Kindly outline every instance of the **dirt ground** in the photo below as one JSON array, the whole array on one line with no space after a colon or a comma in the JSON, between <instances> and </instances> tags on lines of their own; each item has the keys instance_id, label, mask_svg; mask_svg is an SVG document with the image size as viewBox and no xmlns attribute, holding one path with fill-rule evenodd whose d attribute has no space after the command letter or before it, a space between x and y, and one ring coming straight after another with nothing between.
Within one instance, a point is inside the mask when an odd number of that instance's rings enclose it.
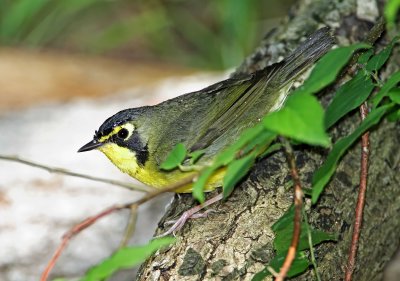
<instances>
[{"instance_id":1,"label":"dirt ground","mask_svg":"<svg viewBox=\"0 0 400 281\"><path fill-rule=\"evenodd\" d=\"M0 48L0 111L6 110L21 109L37 103L59 101L68 101L77 97L97 97L118 93L127 89L156 83L162 79L173 76L185 76L193 73L195 71L167 65L141 64L130 61L120 61L109 58L62 53L56 53L48 51L41 51Z\"/></svg>"}]
</instances>

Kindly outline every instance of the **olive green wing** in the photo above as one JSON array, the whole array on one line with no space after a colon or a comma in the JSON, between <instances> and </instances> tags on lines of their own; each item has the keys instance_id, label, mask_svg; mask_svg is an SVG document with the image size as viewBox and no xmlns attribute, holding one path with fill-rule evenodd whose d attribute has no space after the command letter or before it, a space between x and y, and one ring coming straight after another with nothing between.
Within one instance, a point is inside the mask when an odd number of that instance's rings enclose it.
<instances>
[{"instance_id":1,"label":"olive green wing","mask_svg":"<svg viewBox=\"0 0 400 281\"><path fill-rule=\"evenodd\" d=\"M282 61L274 64L254 73L251 78L244 83L226 87L220 92L217 101L209 110L211 118L205 118L199 127L208 129L200 131L200 132L190 150L208 149L211 154L223 148L237 138L244 129L253 125L261 119L267 113L280 108L287 96L290 88L295 79L311 66L331 48L334 42L330 34L328 28L322 28L313 34L286 58ZM212 116L211 112L219 112Z\"/></svg>"},{"instance_id":2,"label":"olive green wing","mask_svg":"<svg viewBox=\"0 0 400 281\"><path fill-rule=\"evenodd\" d=\"M190 148L191 151L208 148L218 140L223 140L223 142L231 142L243 129L248 127L255 123L268 109L274 106L272 95L265 99L261 97L266 94L270 79L273 77L275 72L280 68L280 64L269 67L268 72L264 71L263 75L254 75L244 83L226 88L220 93L218 99L208 110L209 114L213 118L205 118L198 123L199 128L206 128L203 132L197 135L196 140ZM216 150L225 146L220 142L215 148ZM211 112L217 112L217 114L211 114Z\"/></svg>"}]
</instances>

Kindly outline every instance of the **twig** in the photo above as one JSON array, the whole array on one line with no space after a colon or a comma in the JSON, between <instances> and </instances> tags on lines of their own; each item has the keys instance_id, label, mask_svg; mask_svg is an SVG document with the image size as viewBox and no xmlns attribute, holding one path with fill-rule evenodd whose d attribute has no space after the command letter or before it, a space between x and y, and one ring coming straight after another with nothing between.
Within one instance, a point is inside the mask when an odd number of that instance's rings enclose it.
<instances>
[{"instance_id":1,"label":"twig","mask_svg":"<svg viewBox=\"0 0 400 281\"><path fill-rule=\"evenodd\" d=\"M363 42L373 45L381 36L385 29L385 21L383 17L380 17L375 24L364 38ZM356 71L358 67L354 68L352 67L356 65L359 58L365 51L361 51L354 53L350 61L345 68L344 68L339 76L342 77L346 74L348 74L352 76L354 76Z\"/></svg>"},{"instance_id":2,"label":"twig","mask_svg":"<svg viewBox=\"0 0 400 281\"><path fill-rule=\"evenodd\" d=\"M355 213L354 225L351 244L347 263L345 273L345 281L351 281L355 266L358 245L362 222L363 216L363 212L365 204L366 191L367 187L368 169L369 147L369 131L363 134L361 141L361 161L360 180L359 191ZM368 114L368 108L365 102L360 106L360 110L362 121L366 118Z\"/></svg>"},{"instance_id":3,"label":"twig","mask_svg":"<svg viewBox=\"0 0 400 281\"><path fill-rule=\"evenodd\" d=\"M312 236L306 213L303 207L302 211L304 222L307 232L308 238L308 242L310 251L312 266L313 264L313 269L317 279L317 281L321 281L321 278L319 274L317 265L315 257L313 244L312 240Z\"/></svg>"},{"instance_id":4,"label":"twig","mask_svg":"<svg viewBox=\"0 0 400 281\"><path fill-rule=\"evenodd\" d=\"M281 136L280 140L283 144L285 148L286 155L292 178L294 183L294 203L295 207L294 220L294 226L291 244L289 248L284 262L281 268L279 273L276 277L275 281L283 281L286 276L295 257L301 231L301 222L302 202L303 194L301 186L301 183L296 165L293 150L288 140L282 137Z\"/></svg>"},{"instance_id":5,"label":"twig","mask_svg":"<svg viewBox=\"0 0 400 281\"><path fill-rule=\"evenodd\" d=\"M126 227L123 239L122 239L120 244L120 248L125 247L128 243L130 238L132 237L135 230L137 218L137 205L132 205L131 208L130 213L129 220Z\"/></svg>"},{"instance_id":6,"label":"twig","mask_svg":"<svg viewBox=\"0 0 400 281\"><path fill-rule=\"evenodd\" d=\"M146 192L151 192L154 188L148 186L136 185L115 180L91 176L74 172L60 168L52 167L42 164L28 160L17 157L19 156L4 155L0 155L0 160L4 160L9 161L16 162L30 166L45 170L51 173L55 173L75 177L81 178L93 181L105 183L125 188L131 190Z\"/></svg>"},{"instance_id":7,"label":"twig","mask_svg":"<svg viewBox=\"0 0 400 281\"><path fill-rule=\"evenodd\" d=\"M73 237L100 219L114 212L125 209L134 209L146 202L156 197L161 194L174 191L188 184L191 184L198 175L195 174L188 177L183 180L169 186L168 187L150 192L138 200L128 203L111 207L103 211L98 214L88 218L72 227L62 238L62 241L58 247L55 252L42 274L40 281L46 281L48 278L51 271L54 267L56 263L62 252Z\"/></svg>"},{"instance_id":8,"label":"twig","mask_svg":"<svg viewBox=\"0 0 400 281\"><path fill-rule=\"evenodd\" d=\"M91 225L96 221L103 217L104 217L113 212L124 208L124 206L116 206L109 208L94 216L88 218L72 227L67 233L62 236L62 241L56 250L54 254L43 272L40 281L46 281L51 271L54 267L63 250L64 250L71 238L83 230Z\"/></svg>"}]
</instances>

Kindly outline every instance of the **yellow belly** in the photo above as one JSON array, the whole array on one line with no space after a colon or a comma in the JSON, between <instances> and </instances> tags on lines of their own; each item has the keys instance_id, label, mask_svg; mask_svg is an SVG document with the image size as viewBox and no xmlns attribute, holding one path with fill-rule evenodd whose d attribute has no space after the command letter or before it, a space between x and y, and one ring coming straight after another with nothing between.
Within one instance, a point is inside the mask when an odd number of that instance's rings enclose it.
<instances>
[{"instance_id":1,"label":"yellow belly","mask_svg":"<svg viewBox=\"0 0 400 281\"><path fill-rule=\"evenodd\" d=\"M150 186L161 189L171 185L188 177L194 174L192 172L183 172L178 170L171 172L167 173L155 171L151 169L138 169L134 177L140 181ZM223 177L225 175L226 169L221 169L212 175L207 182L203 191L207 192L211 191L221 186ZM188 193L192 192L193 184L188 184L178 189L174 192L181 193Z\"/></svg>"},{"instance_id":2,"label":"yellow belly","mask_svg":"<svg viewBox=\"0 0 400 281\"><path fill-rule=\"evenodd\" d=\"M113 143L107 143L100 147L99 150L104 153L115 166L125 173L145 184L156 188L161 189L171 185L193 174L193 172L183 172L179 170L175 170L170 172L166 172L160 171L155 163L150 160L143 167L137 164L135 153L126 148L117 145ZM206 184L204 191L211 191L221 186L223 177L225 174L226 168L218 170L213 176L212 175ZM176 191L178 193L190 193L192 190L192 184L184 186Z\"/></svg>"}]
</instances>

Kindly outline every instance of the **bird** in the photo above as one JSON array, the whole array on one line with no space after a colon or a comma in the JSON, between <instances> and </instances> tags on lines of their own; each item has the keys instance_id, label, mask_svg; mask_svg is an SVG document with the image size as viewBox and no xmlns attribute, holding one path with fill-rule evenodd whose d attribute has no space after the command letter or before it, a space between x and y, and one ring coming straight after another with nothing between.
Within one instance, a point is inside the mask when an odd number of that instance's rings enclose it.
<instances>
[{"instance_id":1,"label":"bird","mask_svg":"<svg viewBox=\"0 0 400 281\"><path fill-rule=\"evenodd\" d=\"M175 145L182 143L191 151L202 150L203 154L196 165L208 165L218 153L235 141L245 129L254 126L268 113L280 109L289 93L294 81L333 47L334 40L330 33L329 28L325 27L314 32L288 56L280 62L272 64L251 74L244 74L232 77L195 92L188 93L152 106L146 106L122 110L105 120L95 133L92 140L80 148L77 152L83 152L97 149L106 155L111 162L123 172L149 186L160 189L182 180L188 173L178 169L167 171L159 168ZM211 177L205 187L205 191L211 191L221 186L225 171L221 169L218 173ZM177 190L178 194L191 192L193 186L189 184Z\"/></svg>"}]
</instances>

